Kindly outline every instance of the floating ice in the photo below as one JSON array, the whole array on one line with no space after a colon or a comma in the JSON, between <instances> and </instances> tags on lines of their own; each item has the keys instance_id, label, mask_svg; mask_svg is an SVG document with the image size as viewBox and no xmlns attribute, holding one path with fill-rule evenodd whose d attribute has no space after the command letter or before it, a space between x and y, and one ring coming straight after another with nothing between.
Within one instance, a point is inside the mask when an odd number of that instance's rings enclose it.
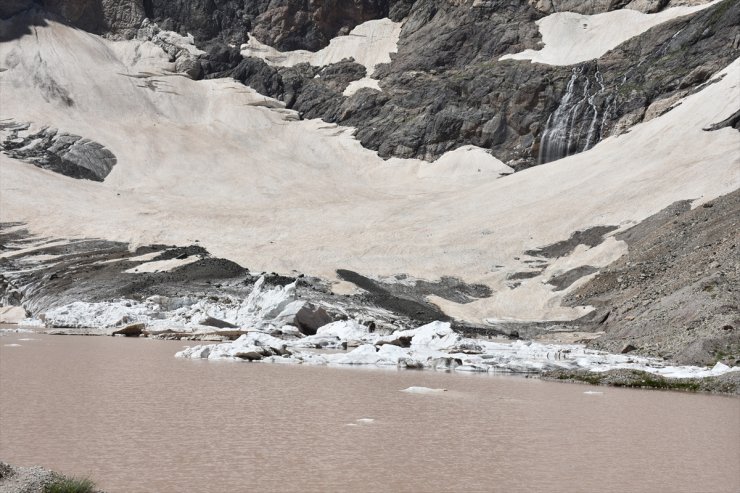
<instances>
[{"instance_id":1,"label":"floating ice","mask_svg":"<svg viewBox=\"0 0 740 493\"><path fill-rule=\"evenodd\" d=\"M435 388L431 388L419 386L412 386L400 391L402 392L418 394L434 394L448 391L447 389Z\"/></svg>"},{"instance_id":2,"label":"floating ice","mask_svg":"<svg viewBox=\"0 0 740 493\"><path fill-rule=\"evenodd\" d=\"M453 331L449 323L437 321L412 330L398 330L386 337L369 333L364 326L355 321L342 321L320 328L316 335L300 338L281 339L258 331L242 336L234 342L191 347L177 353L177 357L214 359L225 358L280 363L323 365L358 365L420 369L451 370L469 372L493 372L538 373L555 369L578 370L584 369L599 372L620 368L644 371L671 378L715 376L739 370L719 363L712 368L681 366L668 366L660 359L608 353L589 349L580 344L546 344L529 341L497 342L467 338ZM318 353L310 349L335 347L359 340L362 344L348 352ZM411 387L406 392L423 393L423 388Z\"/></svg>"},{"instance_id":3,"label":"floating ice","mask_svg":"<svg viewBox=\"0 0 740 493\"><path fill-rule=\"evenodd\" d=\"M21 328L0 328L0 336L8 334L25 333L33 333L33 331L29 329Z\"/></svg>"}]
</instances>

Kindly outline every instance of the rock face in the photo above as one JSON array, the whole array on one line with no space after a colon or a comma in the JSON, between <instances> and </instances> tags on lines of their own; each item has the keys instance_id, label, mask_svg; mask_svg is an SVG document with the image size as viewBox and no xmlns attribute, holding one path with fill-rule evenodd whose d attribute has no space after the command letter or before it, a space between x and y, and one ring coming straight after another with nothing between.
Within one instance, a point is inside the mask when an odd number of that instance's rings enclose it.
<instances>
[{"instance_id":1,"label":"rock face","mask_svg":"<svg viewBox=\"0 0 740 493\"><path fill-rule=\"evenodd\" d=\"M0 6L0 17L6 18L34 7L38 7L72 25L96 34L110 33L122 35L131 38L145 17L144 4L143 0L13 0Z\"/></svg>"},{"instance_id":2,"label":"rock face","mask_svg":"<svg viewBox=\"0 0 740 493\"><path fill-rule=\"evenodd\" d=\"M610 135L619 134L631 126L670 108L671 103L658 110L660 103L683 96L706 81L709 76L738 56L739 3L728 0L704 11L661 24L623 44L599 59L568 67L547 66L526 61L496 61L501 55L539 46L540 36L534 21L542 17L542 12L527 4L512 5L507 2L489 2L461 5L430 0L419 0L410 7L392 63L375 70L382 92L366 89L345 98L330 80L315 78L318 70L308 67L274 68L257 59L241 59L225 50L215 51L208 69L212 77L232 76L265 94L285 101L288 107L298 110L304 118L317 118L358 128L356 135L364 146L378 151L380 155L433 160L444 153L467 143L491 150L495 156L518 170L586 150ZM614 3L603 10L618 8Z\"/></svg>"},{"instance_id":3,"label":"rock face","mask_svg":"<svg viewBox=\"0 0 740 493\"><path fill-rule=\"evenodd\" d=\"M688 202L680 202L617 236L629 244L629 252L567 298L566 302L580 305L589 304L597 307L594 328L606 331L606 335L592 342L593 347L618 352L628 344L636 353L667 357L684 364L711 365L718 361L735 366L740 362L740 313L737 290L740 285L740 271L738 267L738 247L740 243L740 192L736 191L690 211Z\"/></svg>"},{"instance_id":4,"label":"rock face","mask_svg":"<svg viewBox=\"0 0 740 493\"><path fill-rule=\"evenodd\" d=\"M389 0L353 0L349 1L335 0L271 0L255 20L253 33L259 40L284 51L298 49L317 50L327 45L331 39L339 34L346 34L357 25L369 20L388 17Z\"/></svg>"},{"instance_id":5,"label":"rock face","mask_svg":"<svg viewBox=\"0 0 740 493\"><path fill-rule=\"evenodd\" d=\"M388 16L390 2L386 0L356 0L348 1L326 0L223 0L219 1L199 0L150 0L145 2L146 16L168 29L185 34L191 32L200 43L215 39L237 45L247 41L247 33L251 31L261 41L282 50L306 49L314 51L326 46L333 37L346 32L363 22Z\"/></svg>"}]
</instances>

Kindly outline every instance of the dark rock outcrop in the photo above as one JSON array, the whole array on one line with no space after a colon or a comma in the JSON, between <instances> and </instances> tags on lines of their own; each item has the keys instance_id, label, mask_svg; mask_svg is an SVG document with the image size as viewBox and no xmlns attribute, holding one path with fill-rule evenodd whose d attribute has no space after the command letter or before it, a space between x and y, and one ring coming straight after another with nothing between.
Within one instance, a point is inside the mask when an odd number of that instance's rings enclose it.
<instances>
[{"instance_id":1,"label":"dark rock outcrop","mask_svg":"<svg viewBox=\"0 0 740 493\"><path fill-rule=\"evenodd\" d=\"M145 17L144 0L3 0L0 4L0 19L6 19L24 13L31 13L53 18L67 23L78 28L97 34L114 34L129 38L133 37ZM27 22L32 19L17 19L19 23Z\"/></svg>"},{"instance_id":2,"label":"dark rock outcrop","mask_svg":"<svg viewBox=\"0 0 740 493\"><path fill-rule=\"evenodd\" d=\"M270 0L266 7L255 19L253 33L259 40L284 51L288 50L303 49L315 51L327 45L331 39L340 34L346 34L357 25L369 20L388 17L389 0Z\"/></svg>"},{"instance_id":3,"label":"dark rock outcrop","mask_svg":"<svg viewBox=\"0 0 740 493\"><path fill-rule=\"evenodd\" d=\"M350 1L328 0L166 0L145 0L144 5L147 16L165 29L186 33L192 33L198 42L207 44L210 40L239 45L247 40L250 31L261 41L284 51L298 49L317 50L327 45L332 38L340 34L345 34L357 25L368 20L388 17L390 1L386 0L354 0Z\"/></svg>"},{"instance_id":4,"label":"dark rock outcrop","mask_svg":"<svg viewBox=\"0 0 740 493\"><path fill-rule=\"evenodd\" d=\"M33 133L28 132L30 125L6 121L0 123L0 151L11 157L30 163L40 168L56 172L74 178L85 179L103 182L117 162L115 155L101 144L79 136L62 132L56 129L45 128Z\"/></svg>"},{"instance_id":5,"label":"dark rock outcrop","mask_svg":"<svg viewBox=\"0 0 740 493\"><path fill-rule=\"evenodd\" d=\"M115 331L110 334L114 336L118 335L128 337L138 337L142 335L146 329L146 325L143 323L134 323L126 326L121 329Z\"/></svg>"},{"instance_id":6,"label":"dark rock outcrop","mask_svg":"<svg viewBox=\"0 0 740 493\"><path fill-rule=\"evenodd\" d=\"M34 0L5 0L0 3L0 19L6 19L18 14L31 8L35 5Z\"/></svg>"}]
</instances>

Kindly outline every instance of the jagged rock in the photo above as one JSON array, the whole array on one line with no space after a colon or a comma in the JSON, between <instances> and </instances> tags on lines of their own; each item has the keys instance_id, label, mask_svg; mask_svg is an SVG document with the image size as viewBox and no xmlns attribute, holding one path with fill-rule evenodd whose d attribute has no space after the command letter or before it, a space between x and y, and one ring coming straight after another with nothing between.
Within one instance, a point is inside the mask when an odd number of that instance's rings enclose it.
<instances>
[{"instance_id":1,"label":"jagged rock","mask_svg":"<svg viewBox=\"0 0 740 493\"><path fill-rule=\"evenodd\" d=\"M5 121L0 126L0 151L11 157L31 163L40 168L46 169L75 178L86 179L103 182L117 161L115 155L101 144L79 136L62 132L52 128L44 128L34 133L27 132L31 125Z\"/></svg>"},{"instance_id":2,"label":"jagged rock","mask_svg":"<svg viewBox=\"0 0 740 493\"><path fill-rule=\"evenodd\" d=\"M332 38L367 20L387 17L390 2L386 0L356 0L348 3L335 0L317 0L310 2L295 0L259 0L246 2L242 0L224 0L217 2L205 0L185 0L178 2L167 0L151 0L144 3L146 16L160 24L163 28L183 33L191 32L200 43L216 39L222 42L239 45L247 40L248 32L252 31L259 40L281 50L306 49L314 51L326 46Z\"/></svg>"},{"instance_id":3,"label":"jagged rock","mask_svg":"<svg viewBox=\"0 0 740 493\"><path fill-rule=\"evenodd\" d=\"M728 127L733 128L736 130L740 130L740 108L735 113L726 119L722 121L713 124L703 129L703 130L708 131L713 131L718 130L722 128Z\"/></svg>"},{"instance_id":4,"label":"jagged rock","mask_svg":"<svg viewBox=\"0 0 740 493\"><path fill-rule=\"evenodd\" d=\"M283 51L301 49L315 51L327 45L331 39L339 34L347 33L359 23L388 16L389 0L356 0L349 2L334 0L319 0L308 3L296 0L272 0L254 21L253 33L259 40Z\"/></svg>"},{"instance_id":5,"label":"jagged rock","mask_svg":"<svg viewBox=\"0 0 740 493\"><path fill-rule=\"evenodd\" d=\"M620 351L620 354L627 354L636 350L637 350L637 346L636 348L633 344L625 344Z\"/></svg>"},{"instance_id":6,"label":"jagged rock","mask_svg":"<svg viewBox=\"0 0 740 493\"><path fill-rule=\"evenodd\" d=\"M333 318L322 307L301 301L291 302L276 318L275 322L280 325L289 325L297 327L302 334L307 335L314 335L319 328L333 322Z\"/></svg>"},{"instance_id":7,"label":"jagged rock","mask_svg":"<svg viewBox=\"0 0 740 493\"><path fill-rule=\"evenodd\" d=\"M231 323L212 317L208 316L200 323L203 325L215 327L220 328L237 328L237 326Z\"/></svg>"},{"instance_id":8,"label":"jagged rock","mask_svg":"<svg viewBox=\"0 0 740 493\"><path fill-rule=\"evenodd\" d=\"M323 326L333 322L333 318L321 307L315 307L309 304L305 304L296 314L295 319L295 324L304 335L315 334L317 330Z\"/></svg>"},{"instance_id":9,"label":"jagged rock","mask_svg":"<svg viewBox=\"0 0 740 493\"><path fill-rule=\"evenodd\" d=\"M137 323L135 324L131 324L124 327L111 333L111 335L121 335L127 337L137 337L141 336L144 332L146 328L146 324L142 323Z\"/></svg>"},{"instance_id":10,"label":"jagged rock","mask_svg":"<svg viewBox=\"0 0 740 493\"><path fill-rule=\"evenodd\" d=\"M186 55L178 57L175 64L175 68L177 72L186 74L189 77L194 80L200 80L203 76L203 69L200 62L197 58Z\"/></svg>"}]
</instances>

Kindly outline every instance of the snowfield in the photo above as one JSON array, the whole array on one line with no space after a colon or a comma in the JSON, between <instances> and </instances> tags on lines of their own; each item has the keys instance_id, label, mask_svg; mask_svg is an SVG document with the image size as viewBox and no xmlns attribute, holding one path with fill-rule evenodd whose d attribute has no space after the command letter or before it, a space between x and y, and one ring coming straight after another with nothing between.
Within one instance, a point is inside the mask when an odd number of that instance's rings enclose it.
<instances>
[{"instance_id":1,"label":"snowfield","mask_svg":"<svg viewBox=\"0 0 740 493\"><path fill-rule=\"evenodd\" d=\"M621 9L593 15L584 15L571 12L557 12L541 19L537 22L545 47L539 50L525 50L520 53L503 55L499 60L530 60L534 63L540 63L552 65L571 65L598 58L622 43L660 24L682 16L692 14L716 4L722 0L715 0L700 5L672 7L653 14L646 14L632 9Z\"/></svg>"},{"instance_id":2,"label":"snowfield","mask_svg":"<svg viewBox=\"0 0 740 493\"><path fill-rule=\"evenodd\" d=\"M588 279L584 277L565 290L556 292L548 279L580 265L605 266L626 252L626 245L612 236L677 201L692 198L696 206L740 187L740 168L730 156L740 155L740 136L731 127L709 132L701 129L728 117L740 104L738 60L716 75L711 83L662 116L636 126L626 134L604 140L589 151L500 178L509 168L481 149L457 149L433 163L399 159L382 160L352 137L352 130L318 121L298 121L296 114L232 80L194 81L176 74L162 49L148 41L111 41L49 21L48 26L31 26L32 34L0 45L1 120L32 123L31 131L47 125L101 143L117 157L117 163L103 183L68 178L0 154L0 221L25 223L36 234L54 238L103 238L138 245L159 243L185 245L198 241L214 255L232 260L255 271L300 272L336 281L337 268L383 278L401 273L430 281L448 275L491 287L494 295L464 305L430 296L449 316L478 323L488 320L569 320L589 312L589 307L562 307L559 300ZM606 224L620 227L594 248L582 246L511 289L508 276L531 269L523 252L567 239L574 231Z\"/></svg>"}]
</instances>

